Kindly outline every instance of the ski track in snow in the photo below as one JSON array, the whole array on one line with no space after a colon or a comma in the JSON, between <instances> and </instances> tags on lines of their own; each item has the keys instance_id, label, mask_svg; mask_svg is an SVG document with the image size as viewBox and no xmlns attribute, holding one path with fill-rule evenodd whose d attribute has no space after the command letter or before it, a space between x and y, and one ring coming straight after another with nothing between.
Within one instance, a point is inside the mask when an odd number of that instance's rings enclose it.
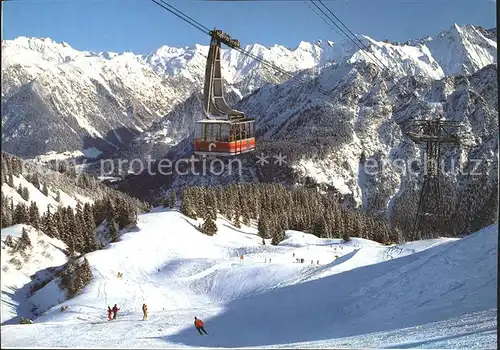
<instances>
[{"instance_id":1,"label":"ski track in snow","mask_svg":"<svg viewBox=\"0 0 500 350\"><path fill-rule=\"evenodd\" d=\"M2 346L71 347L207 347L214 348L243 347L330 348L334 347L381 348L496 348L496 279L497 224L462 239L433 239L387 247L372 241L354 238L347 244L338 239L319 239L312 235L296 231L287 231L287 238L278 246L262 245L254 227L235 228L225 219L218 219L219 232L211 238L196 231L197 221L186 218L176 211L156 209L139 217L139 231L124 234L119 242L111 244L109 248L86 255L94 270L94 279L80 295L61 304L57 302L30 325L1 325ZM209 336L197 335L193 325L194 315L204 320ZM50 284L34 294L50 303L56 298ZM106 308L116 303L120 309L117 320L107 322ZM141 303L148 304L149 320L142 321ZM21 228L2 229L2 240L8 235ZM10 275L10 284L21 288L27 277L18 283L11 283L16 275ZM6 287L2 281L2 309L4 309ZM68 305L68 311L59 312L60 305ZM295 258L305 258L305 263L296 263Z\"/></svg>"}]
</instances>

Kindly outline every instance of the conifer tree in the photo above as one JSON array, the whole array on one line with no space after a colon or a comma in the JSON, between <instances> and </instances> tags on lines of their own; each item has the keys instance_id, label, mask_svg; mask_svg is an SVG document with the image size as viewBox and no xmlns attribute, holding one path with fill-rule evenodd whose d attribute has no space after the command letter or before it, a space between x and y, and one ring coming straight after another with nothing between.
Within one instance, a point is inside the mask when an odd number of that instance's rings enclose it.
<instances>
[{"instance_id":1,"label":"conifer tree","mask_svg":"<svg viewBox=\"0 0 500 350\"><path fill-rule=\"evenodd\" d=\"M193 207L192 198L190 197L190 193L189 188L185 188L182 192L181 199L181 212L188 217L193 218L191 219L196 219L196 216L194 212Z\"/></svg>"},{"instance_id":2,"label":"conifer tree","mask_svg":"<svg viewBox=\"0 0 500 350\"><path fill-rule=\"evenodd\" d=\"M109 199L106 202L106 219L109 221L113 220L116 223L118 215L117 216L117 211L115 203L111 198L107 198Z\"/></svg>"},{"instance_id":3,"label":"conifer tree","mask_svg":"<svg viewBox=\"0 0 500 350\"><path fill-rule=\"evenodd\" d=\"M84 221L83 214L83 210L82 206L79 201L75 209L74 218L75 226L74 231L74 235L76 247L75 247L77 251L82 253L87 252L86 241L86 233L85 231L86 227Z\"/></svg>"},{"instance_id":4,"label":"conifer tree","mask_svg":"<svg viewBox=\"0 0 500 350\"><path fill-rule=\"evenodd\" d=\"M13 173L9 171L8 176L7 184L12 188L14 187Z\"/></svg>"},{"instance_id":5,"label":"conifer tree","mask_svg":"<svg viewBox=\"0 0 500 350\"><path fill-rule=\"evenodd\" d=\"M67 297L70 298L74 296L74 279L76 271L76 263L74 259L71 256L61 274L60 279L60 288L67 291Z\"/></svg>"},{"instance_id":6,"label":"conifer tree","mask_svg":"<svg viewBox=\"0 0 500 350\"><path fill-rule=\"evenodd\" d=\"M95 234L94 232L96 227L95 224L95 220L93 216L93 212L90 205L86 203L83 208L83 216L84 228L85 244L88 252L93 251L97 249L97 244Z\"/></svg>"},{"instance_id":7,"label":"conifer tree","mask_svg":"<svg viewBox=\"0 0 500 350\"><path fill-rule=\"evenodd\" d=\"M0 202L1 208L1 222L2 228L8 227L12 225L12 213L7 199L3 192L1 192L1 204Z\"/></svg>"},{"instance_id":8,"label":"conifer tree","mask_svg":"<svg viewBox=\"0 0 500 350\"><path fill-rule=\"evenodd\" d=\"M85 287L85 286L89 284L92 279L93 275L92 273L92 269L86 257L84 260L82 264L76 267L75 275L73 285L73 295L77 293L82 291Z\"/></svg>"},{"instance_id":9,"label":"conifer tree","mask_svg":"<svg viewBox=\"0 0 500 350\"><path fill-rule=\"evenodd\" d=\"M343 235L342 233L342 238L344 242L349 242L351 240L349 234L348 235L347 231L344 231Z\"/></svg>"},{"instance_id":10,"label":"conifer tree","mask_svg":"<svg viewBox=\"0 0 500 350\"><path fill-rule=\"evenodd\" d=\"M272 235L272 239L271 244L273 245L277 245L282 241L283 241L285 237L285 233L283 228L279 225L277 225L273 227Z\"/></svg>"},{"instance_id":11,"label":"conifer tree","mask_svg":"<svg viewBox=\"0 0 500 350\"><path fill-rule=\"evenodd\" d=\"M207 217L202 226L202 231L207 235L212 236L216 234L218 229L214 221L209 217Z\"/></svg>"},{"instance_id":12,"label":"conifer tree","mask_svg":"<svg viewBox=\"0 0 500 350\"><path fill-rule=\"evenodd\" d=\"M207 214L204 222L202 226L202 232L206 234L207 235L212 236L216 234L218 230L217 226L215 222L216 220L216 216L215 209L213 208L207 208Z\"/></svg>"},{"instance_id":13,"label":"conifer tree","mask_svg":"<svg viewBox=\"0 0 500 350\"><path fill-rule=\"evenodd\" d=\"M98 200L93 203L92 208L92 213L94 218L94 222L95 226L99 225L106 219L107 211L105 207L105 203L104 200Z\"/></svg>"},{"instance_id":14,"label":"conifer tree","mask_svg":"<svg viewBox=\"0 0 500 350\"><path fill-rule=\"evenodd\" d=\"M71 255L76 252L78 243L76 235L76 224L74 212L72 208L69 206L64 209L63 221L62 223L64 235L63 236L63 241L68 247L68 251Z\"/></svg>"},{"instance_id":15,"label":"conifer tree","mask_svg":"<svg viewBox=\"0 0 500 350\"><path fill-rule=\"evenodd\" d=\"M30 198L30 194L28 188L26 187L22 187L22 193L21 195L24 200L28 202Z\"/></svg>"},{"instance_id":16,"label":"conifer tree","mask_svg":"<svg viewBox=\"0 0 500 350\"><path fill-rule=\"evenodd\" d=\"M40 189L40 182L39 177L37 172L34 172L32 176L31 177L31 181L30 181L34 186L35 188Z\"/></svg>"},{"instance_id":17,"label":"conifer tree","mask_svg":"<svg viewBox=\"0 0 500 350\"><path fill-rule=\"evenodd\" d=\"M42 184L42 192L47 198L49 195L48 188L47 184Z\"/></svg>"},{"instance_id":18,"label":"conifer tree","mask_svg":"<svg viewBox=\"0 0 500 350\"><path fill-rule=\"evenodd\" d=\"M16 224L29 224L29 217L28 213L24 204L20 203L19 202L16 206L14 211L12 223L15 225Z\"/></svg>"},{"instance_id":19,"label":"conifer tree","mask_svg":"<svg viewBox=\"0 0 500 350\"><path fill-rule=\"evenodd\" d=\"M313 230L313 234L318 237L320 238L324 238L327 237L326 226L326 221L324 217L319 217L315 222Z\"/></svg>"},{"instance_id":20,"label":"conifer tree","mask_svg":"<svg viewBox=\"0 0 500 350\"><path fill-rule=\"evenodd\" d=\"M177 200L176 191L172 191L171 196L170 194L169 207L170 208L172 209L176 207Z\"/></svg>"},{"instance_id":21,"label":"conifer tree","mask_svg":"<svg viewBox=\"0 0 500 350\"><path fill-rule=\"evenodd\" d=\"M123 200L119 199L116 201L116 205L115 209L116 213L115 217L118 225L118 228L121 229L127 226L129 222L128 221L129 217L127 209Z\"/></svg>"},{"instance_id":22,"label":"conifer tree","mask_svg":"<svg viewBox=\"0 0 500 350\"><path fill-rule=\"evenodd\" d=\"M109 234L111 242L116 242L118 239L118 233L117 224L114 219L110 219L112 220L108 221L108 226Z\"/></svg>"},{"instance_id":23,"label":"conifer tree","mask_svg":"<svg viewBox=\"0 0 500 350\"><path fill-rule=\"evenodd\" d=\"M257 228L259 236L263 239L268 239L270 236L269 222L269 218L264 214L263 214L259 216L259 220L257 223Z\"/></svg>"},{"instance_id":24,"label":"conifer tree","mask_svg":"<svg viewBox=\"0 0 500 350\"><path fill-rule=\"evenodd\" d=\"M27 247L31 247L32 246L31 241L27 232L25 228L23 227L21 236L18 242L18 250L24 251Z\"/></svg>"},{"instance_id":25,"label":"conifer tree","mask_svg":"<svg viewBox=\"0 0 500 350\"><path fill-rule=\"evenodd\" d=\"M39 211L36 202L32 201L29 210L29 221L30 225L34 227L35 229L40 230L41 226L41 223Z\"/></svg>"},{"instance_id":26,"label":"conifer tree","mask_svg":"<svg viewBox=\"0 0 500 350\"><path fill-rule=\"evenodd\" d=\"M48 208L43 221L44 231L48 236L56 239L60 239L60 236L57 228L57 224L54 221L54 219L55 215L51 214L50 209Z\"/></svg>"},{"instance_id":27,"label":"conifer tree","mask_svg":"<svg viewBox=\"0 0 500 350\"><path fill-rule=\"evenodd\" d=\"M240 217L238 214L235 214L233 218L233 225L237 228L241 228Z\"/></svg>"}]
</instances>

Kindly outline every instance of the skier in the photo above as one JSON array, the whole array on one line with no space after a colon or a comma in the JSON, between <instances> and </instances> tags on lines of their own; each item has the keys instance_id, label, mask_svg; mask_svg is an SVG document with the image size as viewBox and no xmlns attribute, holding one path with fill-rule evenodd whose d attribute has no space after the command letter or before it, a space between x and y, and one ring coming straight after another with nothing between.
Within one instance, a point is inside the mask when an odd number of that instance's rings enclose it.
<instances>
[{"instance_id":1,"label":"skier","mask_svg":"<svg viewBox=\"0 0 500 350\"><path fill-rule=\"evenodd\" d=\"M194 322L195 327L200 334L200 335L204 335L202 334L202 330L206 335L208 335L206 331L203 326L203 321L199 319L196 318L198 317L194 317L195 321Z\"/></svg>"},{"instance_id":2,"label":"skier","mask_svg":"<svg viewBox=\"0 0 500 350\"><path fill-rule=\"evenodd\" d=\"M112 320L113 316L112 318L113 311L110 307L109 305L108 307L108 311L107 309L108 315L108 319L109 321Z\"/></svg>"},{"instance_id":3,"label":"skier","mask_svg":"<svg viewBox=\"0 0 500 350\"><path fill-rule=\"evenodd\" d=\"M117 306L117 304L115 304L112 310L113 312L113 319L116 319L117 313L120 309Z\"/></svg>"},{"instance_id":4,"label":"skier","mask_svg":"<svg viewBox=\"0 0 500 350\"><path fill-rule=\"evenodd\" d=\"M148 314L147 305L145 304L144 303L142 307L143 315L143 320L147 320L148 316Z\"/></svg>"}]
</instances>

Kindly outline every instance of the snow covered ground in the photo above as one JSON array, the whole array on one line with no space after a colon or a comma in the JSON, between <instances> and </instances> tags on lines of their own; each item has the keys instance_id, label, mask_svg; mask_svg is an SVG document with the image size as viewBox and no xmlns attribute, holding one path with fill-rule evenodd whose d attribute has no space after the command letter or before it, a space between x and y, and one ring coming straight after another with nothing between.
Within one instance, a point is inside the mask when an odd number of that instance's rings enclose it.
<instances>
[{"instance_id":1,"label":"snow covered ground","mask_svg":"<svg viewBox=\"0 0 500 350\"><path fill-rule=\"evenodd\" d=\"M59 206L76 208L79 200L82 203L92 203L92 200L77 193L73 193L69 194L59 189L58 190L60 197L58 202L57 199L57 194L53 188L48 190L48 196L44 195L41 190L28 181L21 175L19 176L13 176L13 183L14 187L10 187L6 182L2 184L1 189L4 194L9 200L11 199L14 206L20 203L28 207L32 201L36 203L41 214L45 213L49 207L51 211L57 210ZM23 199L17 190L19 186L27 188L29 193L29 199L27 200Z\"/></svg>"},{"instance_id":2,"label":"snow covered ground","mask_svg":"<svg viewBox=\"0 0 500 350\"><path fill-rule=\"evenodd\" d=\"M17 315L27 317L31 312L32 306L39 306L43 308L57 304L60 299L61 303L66 298L58 294L51 296L57 299L41 297L38 295L29 295L31 285L46 277L50 277L50 268L61 266L67 262L67 258L63 251L68 247L59 240L51 238L27 225L16 225L1 230L1 247L2 251L1 256L1 263L2 267L1 276L1 288L2 292L1 305L1 323L14 319ZM25 228L30 239L32 247L26 255L17 252L13 254L9 253L9 249L4 243L7 237L11 236L13 240L18 240L21 236L23 227ZM36 275L39 278L34 278L32 284L32 275Z\"/></svg>"},{"instance_id":3,"label":"snow covered ground","mask_svg":"<svg viewBox=\"0 0 500 350\"><path fill-rule=\"evenodd\" d=\"M446 348L496 348L496 306L498 226L493 225L462 239L435 239L387 247L371 241L353 238L351 242L322 239L298 231L288 231L286 240L278 246L262 245L254 227L236 228L222 218L218 219L218 234L210 238L197 231L198 222L187 218L175 211L157 209L139 217L138 230L124 234L121 240L106 249L85 255L93 268L94 279L79 296L62 303L70 308L63 313L59 304L46 311L30 325L3 324L1 328L2 347L26 346L49 347L280 347L294 348L309 347L413 348L417 347ZM200 336L193 327L194 315L204 320L209 336ZM55 288L49 284L36 294L39 299L54 300ZM107 322L106 307L116 304L120 307L117 320ZM141 305L148 304L149 320L142 321ZM2 271L2 312L4 308L4 271ZM305 258L305 263L297 263L296 258Z\"/></svg>"}]
</instances>

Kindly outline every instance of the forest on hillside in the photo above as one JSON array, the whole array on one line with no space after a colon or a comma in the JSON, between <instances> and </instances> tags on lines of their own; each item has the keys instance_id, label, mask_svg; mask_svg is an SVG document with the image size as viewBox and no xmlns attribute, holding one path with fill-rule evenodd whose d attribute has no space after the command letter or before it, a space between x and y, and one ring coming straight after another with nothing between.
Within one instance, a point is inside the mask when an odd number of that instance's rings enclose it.
<instances>
[{"instance_id":1,"label":"forest on hillside","mask_svg":"<svg viewBox=\"0 0 500 350\"><path fill-rule=\"evenodd\" d=\"M78 174L74 168L68 167L57 168L57 172L47 169L40 170L34 165L26 162L17 157L2 152L1 163L2 172L0 177L1 185L5 184L16 190L24 201L18 201L15 205L13 198L6 195L2 188L1 195L1 228L19 224L27 224L45 233L50 237L62 240L68 247L67 255L72 257L76 253L82 254L104 248L106 241L98 238L96 230L101 224L106 229L109 240L113 241L117 239L119 230L136 225L138 213L149 210L149 206L125 194L107 187L95 179L84 174ZM52 178L57 177L60 185L70 193L76 192L90 197L92 203L83 203L78 201L75 207L60 204L56 207L39 208L37 202L31 199L29 189L20 184L16 188L13 178L21 176L47 197L49 197L49 191L56 193L54 200L60 203L60 188L53 185Z\"/></svg>"},{"instance_id":2,"label":"forest on hillside","mask_svg":"<svg viewBox=\"0 0 500 350\"><path fill-rule=\"evenodd\" d=\"M253 220L257 223L259 235L264 239L272 239L272 244L277 244L284 239L285 230L297 230L311 233L321 238L340 238L347 240L354 236L373 240L385 244L397 243L402 242L405 238L399 228L389 228L387 221L357 210L348 209L340 204L340 198L334 196L321 194L317 189L307 188L297 188L290 190L279 184L252 183L232 185L225 187L188 187L183 189L181 193L181 212L191 218L200 218L204 219L203 231L210 235L216 234L216 228L211 223L218 214L225 215L237 228L243 224L248 225ZM174 207L177 202L177 193L173 191L170 197L165 198L164 205Z\"/></svg>"}]
</instances>

